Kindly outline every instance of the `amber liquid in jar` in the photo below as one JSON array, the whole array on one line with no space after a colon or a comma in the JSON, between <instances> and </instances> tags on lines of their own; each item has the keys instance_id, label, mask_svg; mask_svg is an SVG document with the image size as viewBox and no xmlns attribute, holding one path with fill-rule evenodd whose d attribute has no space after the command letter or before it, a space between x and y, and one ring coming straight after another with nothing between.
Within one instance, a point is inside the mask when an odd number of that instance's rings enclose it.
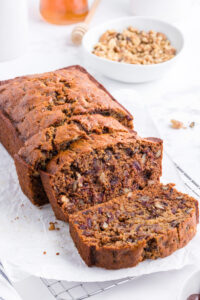
<instances>
[{"instance_id":1,"label":"amber liquid in jar","mask_svg":"<svg viewBox=\"0 0 200 300\"><path fill-rule=\"evenodd\" d=\"M40 0L40 12L42 16L47 22L55 24L62 25L70 24L83 21L85 18L88 12L88 1L86 0Z\"/></svg>"}]
</instances>

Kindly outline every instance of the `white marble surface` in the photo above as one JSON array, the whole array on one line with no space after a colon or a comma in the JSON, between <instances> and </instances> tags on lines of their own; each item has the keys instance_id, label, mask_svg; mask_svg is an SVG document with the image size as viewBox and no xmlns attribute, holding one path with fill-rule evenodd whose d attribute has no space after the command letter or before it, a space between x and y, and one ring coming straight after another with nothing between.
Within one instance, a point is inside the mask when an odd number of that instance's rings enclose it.
<instances>
[{"instance_id":1,"label":"white marble surface","mask_svg":"<svg viewBox=\"0 0 200 300\"><path fill-rule=\"evenodd\" d=\"M199 183L200 155L200 133L200 86L199 82L200 68L200 41L199 37L200 23L200 5L199 0L195 0L193 6L186 17L177 25L184 31L186 43L183 55L177 65L162 79L156 82L152 82L147 84L125 84L112 81L96 73L95 70L90 70L108 89L123 88L134 89L140 93L144 102L148 107L155 118L155 121L162 136L167 150L176 161ZM38 0L29 0L29 40L24 55L12 61L0 63L0 80L26 74L47 71L73 64L82 64L81 49L72 46L69 37L72 26L54 26L43 22L38 12ZM138 280L103 294L105 299L123 299L123 298L140 300L149 299L158 299L175 300L178 289L178 287L188 275L192 272L192 268L186 268L186 270L167 273L161 273L137 279ZM103 0L91 25L98 24L112 18L129 15L128 4L129 0ZM24 300L41 299L39 284L35 278L28 282L20 282L16 287ZM170 129L169 122L172 117L183 121L187 124L191 121L196 121L196 125L194 129L177 130L177 131ZM32 286L37 294L32 298L29 292ZM103 296L95 296L94 299L99 299ZM52 299L45 296L45 299Z\"/></svg>"}]
</instances>

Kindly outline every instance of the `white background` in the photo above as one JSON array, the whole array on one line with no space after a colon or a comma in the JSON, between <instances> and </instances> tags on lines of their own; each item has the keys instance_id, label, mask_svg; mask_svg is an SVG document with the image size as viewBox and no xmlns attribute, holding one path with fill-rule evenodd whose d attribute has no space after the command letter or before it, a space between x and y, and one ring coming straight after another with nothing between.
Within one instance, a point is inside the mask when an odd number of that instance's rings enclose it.
<instances>
[{"instance_id":1,"label":"white background","mask_svg":"<svg viewBox=\"0 0 200 300\"><path fill-rule=\"evenodd\" d=\"M90 70L108 89L123 88L134 89L140 93L146 104L159 119L157 107L167 107L169 97L163 97L167 93L172 93L174 114L187 121L190 120L182 113L181 100L185 104L190 104L191 100L195 100L195 112L200 117L198 113L200 109L200 60L199 56L200 50L200 6L199 1L194 1L193 7L178 25L184 32L186 41L184 52L180 60L174 68L162 79L156 82L145 84L124 84L112 81L100 75L95 73L95 70ZM72 26L62 26L62 27L50 25L42 21L38 10L39 4L39 0L29 0L29 39L24 55L17 59L9 62L0 63L0 80L10 78L21 75L52 70L72 64L82 64L81 49L72 46L69 37ZM103 297L106 299L132 299L137 300L152 299L175 300L179 289L183 282L190 274L194 268L187 268L180 271L156 274L144 277L104 293ZM169 130L162 129L165 133L164 140L167 148L179 164L186 169L189 174L199 182L200 156L199 145L195 144L200 132L197 126L196 135L191 139L191 131L185 131L184 135L176 132L168 136ZM103 0L93 21L91 26L113 18L129 15L129 1L123 0ZM15 285L24 300L51 299L51 297L40 294L45 292L37 279L31 278ZM93 299L101 299L102 295L93 297ZM180 94L188 95L186 97L179 96ZM190 115L192 121L193 116L192 111ZM167 141L169 136L170 143ZM194 151L194 145L197 146Z\"/></svg>"}]
</instances>

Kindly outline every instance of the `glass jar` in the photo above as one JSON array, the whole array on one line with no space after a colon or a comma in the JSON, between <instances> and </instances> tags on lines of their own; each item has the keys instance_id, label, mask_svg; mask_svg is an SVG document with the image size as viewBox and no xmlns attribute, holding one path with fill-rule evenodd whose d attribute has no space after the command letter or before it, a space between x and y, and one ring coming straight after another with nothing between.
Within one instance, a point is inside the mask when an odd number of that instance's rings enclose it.
<instances>
[{"instance_id":1,"label":"glass jar","mask_svg":"<svg viewBox=\"0 0 200 300\"><path fill-rule=\"evenodd\" d=\"M14 0L0 0L0 61L10 60L15 58L22 54L26 48L28 36L28 21L27 0L12 1Z\"/></svg>"},{"instance_id":2,"label":"glass jar","mask_svg":"<svg viewBox=\"0 0 200 300\"><path fill-rule=\"evenodd\" d=\"M70 24L83 21L85 18L88 12L88 1L86 0L40 0L40 12L42 16L46 21L54 24L63 25Z\"/></svg>"}]
</instances>

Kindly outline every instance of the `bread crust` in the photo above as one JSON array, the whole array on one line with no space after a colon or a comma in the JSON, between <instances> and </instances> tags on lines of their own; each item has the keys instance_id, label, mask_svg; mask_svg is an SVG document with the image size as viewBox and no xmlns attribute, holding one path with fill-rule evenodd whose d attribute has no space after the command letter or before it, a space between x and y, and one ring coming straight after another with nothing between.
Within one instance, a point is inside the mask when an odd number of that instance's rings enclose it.
<instances>
[{"instance_id":1,"label":"bread crust","mask_svg":"<svg viewBox=\"0 0 200 300\"><path fill-rule=\"evenodd\" d=\"M45 191L52 208L54 212L56 218L65 222L68 222L68 214L64 213L63 211L58 203L56 195L54 189L52 189L51 183L52 175L46 172L40 170L40 177L44 187L45 187Z\"/></svg>"},{"instance_id":2,"label":"bread crust","mask_svg":"<svg viewBox=\"0 0 200 300\"><path fill-rule=\"evenodd\" d=\"M20 139L16 130L12 123L6 115L0 110L0 141L9 154L13 157L20 149L24 144L24 142Z\"/></svg>"},{"instance_id":3,"label":"bread crust","mask_svg":"<svg viewBox=\"0 0 200 300\"><path fill-rule=\"evenodd\" d=\"M87 72L87 70L79 65L74 65L69 67L63 68L64 70L70 68L70 67L74 67L80 70L88 76L92 82L94 82L96 85L110 96L112 100L116 102L122 109L126 111L128 116L128 120L132 122L133 118L133 117L129 111L113 97L105 87L94 78L91 74ZM128 127L133 128L133 124L132 126L128 126Z\"/></svg>"},{"instance_id":4,"label":"bread crust","mask_svg":"<svg viewBox=\"0 0 200 300\"><path fill-rule=\"evenodd\" d=\"M0 132L0 141L4 146L11 156L14 156L14 154L18 153L19 149L24 145L24 141L20 138L16 128L13 123L1 108L0 110L0 123L1 127ZM116 103L127 113L127 126L131 128L133 128L132 122L133 118L131 114L108 92L102 84L101 84L91 75L82 67L78 65L68 66L55 71L59 71L66 70L74 68L78 70L87 75L89 79L93 82L94 82L97 87L98 88L102 90ZM8 80L0 81L0 86L7 85L6 88L9 88L9 83L11 83L18 79L23 79L24 76L20 77L17 77L13 79Z\"/></svg>"},{"instance_id":5,"label":"bread crust","mask_svg":"<svg viewBox=\"0 0 200 300\"><path fill-rule=\"evenodd\" d=\"M33 204L37 206L41 206L49 202L48 198L42 184L41 179L39 173L36 173L34 169L28 164L18 155L14 155L14 160L17 171L19 183L23 192L29 199Z\"/></svg>"}]
</instances>

